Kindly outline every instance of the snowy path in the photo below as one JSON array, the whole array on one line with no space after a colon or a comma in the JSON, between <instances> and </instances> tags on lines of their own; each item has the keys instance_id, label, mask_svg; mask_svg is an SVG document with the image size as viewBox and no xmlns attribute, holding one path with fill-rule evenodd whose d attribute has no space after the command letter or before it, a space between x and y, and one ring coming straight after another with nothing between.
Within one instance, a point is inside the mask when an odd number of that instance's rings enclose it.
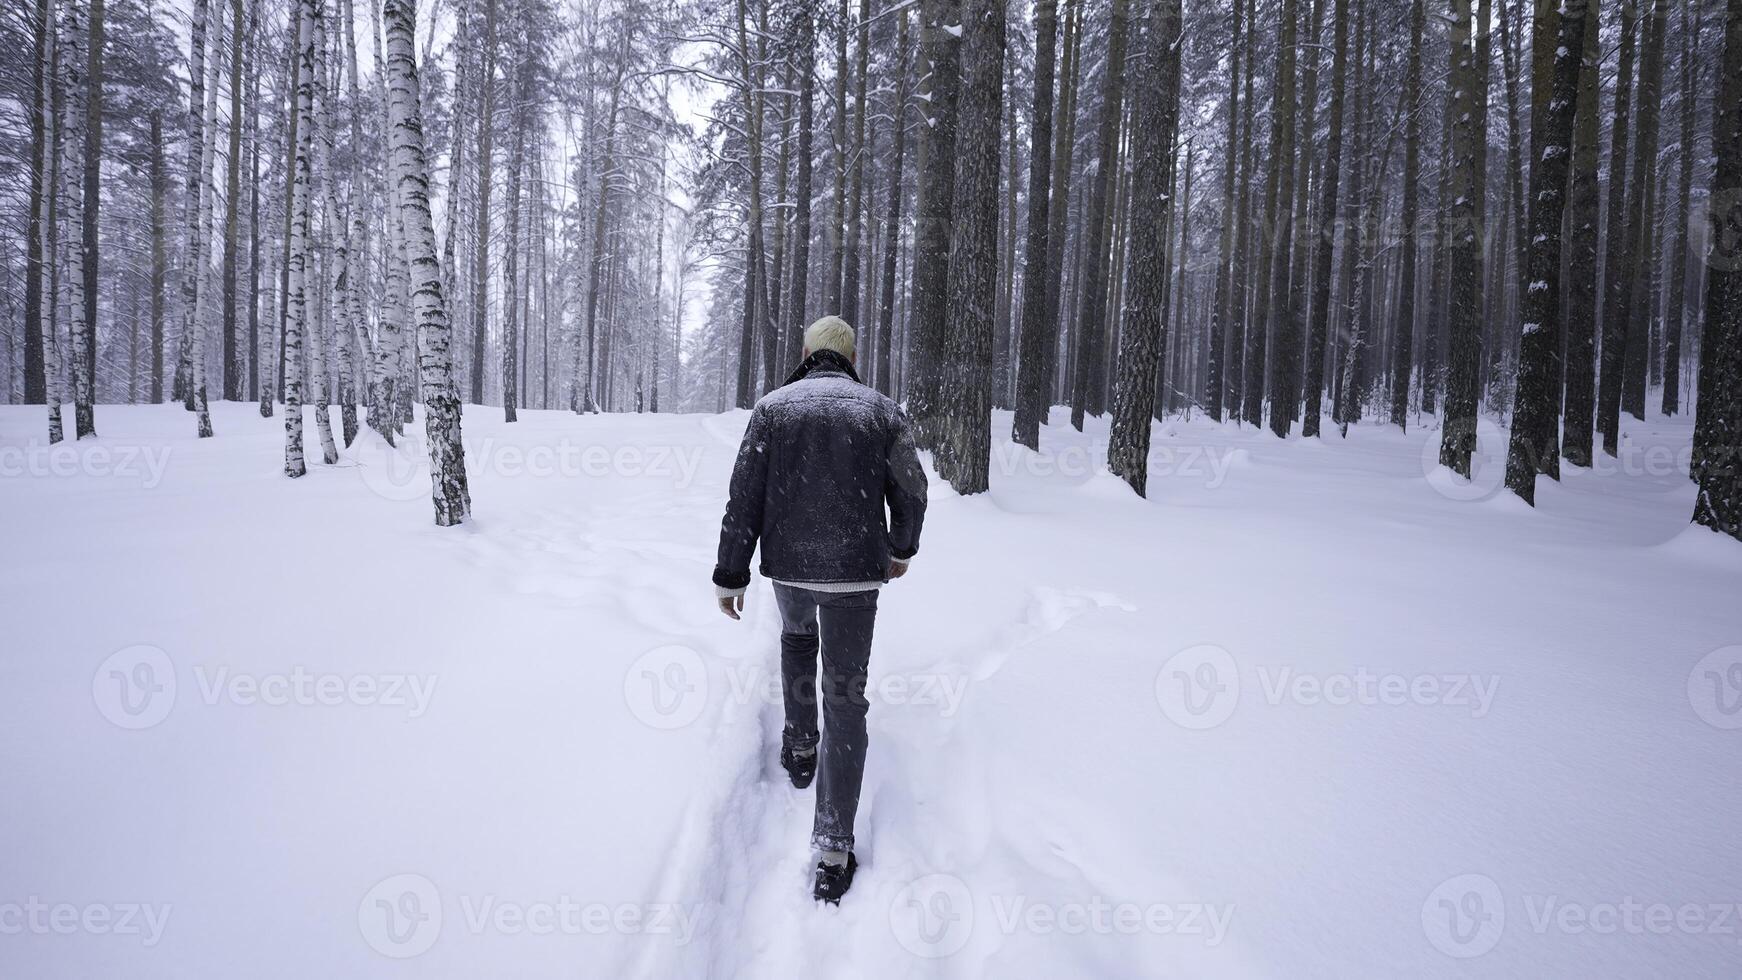
<instances>
[{"instance_id":1,"label":"snowy path","mask_svg":"<svg viewBox=\"0 0 1742 980\"><path fill-rule=\"evenodd\" d=\"M920 560L880 601L858 881L838 910L808 900L812 790L793 791L778 768L777 617L765 582L752 587L744 623L718 616L707 583L725 483L745 415L634 417L468 411L476 520L458 530L430 528L424 491L372 444L294 483L277 476L281 420L219 404L217 440L195 441L179 408L103 408L98 443L33 455L37 413L0 408L0 611L9 637L0 682L0 976L434 976L869 977L1096 976L1733 976L1742 971L1742 786L1732 777L1742 742L1742 548L1685 527L1692 488L1674 471L1689 434L1685 420L1630 425L1625 459L1542 490L1537 513L1495 492L1486 467L1473 488L1440 480L1425 434L1363 428L1317 445L1197 422L1159 425L1149 502L1099 472L1106 427L1045 429L1041 455L997 444L992 493L963 500L936 484ZM162 915L154 937L89 926L31 929L31 901L86 912L140 903Z\"/></svg>"}]
</instances>

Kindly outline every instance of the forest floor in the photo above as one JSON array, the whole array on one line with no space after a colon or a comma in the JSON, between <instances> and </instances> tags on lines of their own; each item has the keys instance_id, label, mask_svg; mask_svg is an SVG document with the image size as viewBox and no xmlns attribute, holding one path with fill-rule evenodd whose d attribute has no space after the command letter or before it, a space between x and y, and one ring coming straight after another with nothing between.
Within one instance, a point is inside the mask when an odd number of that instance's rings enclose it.
<instances>
[{"instance_id":1,"label":"forest floor","mask_svg":"<svg viewBox=\"0 0 1742 980\"><path fill-rule=\"evenodd\" d=\"M1198 420L1157 424L1147 501L1103 471L1107 422L1044 428L1040 454L1012 448L998 413L991 493L963 499L935 480L920 555L880 602L856 885L837 909L809 900L811 791L793 791L778 769L777 619L766 581L756 580L739 624L718 614L709 580L726 482L747 415L587 416L468 407L464 424L475 516L461 528L434 528L417 446L395 454L370 437L323 466L309 415L309 475L282 477L282 418L218 403L209 441L178 406L99 407L97 440L47 451L40 408L0 408L0 840L0 976L339 977L1735 976L1742 972L1742 604L1742 545L1689 526L1688 419L1628 422L1623 458L1542 487L1534 512L1498 489L1503 431L1485 426L1477 483L1460 484L1432 465L1438 433L1367 425L1313 442Z\"/></svg>"}]
</instances>

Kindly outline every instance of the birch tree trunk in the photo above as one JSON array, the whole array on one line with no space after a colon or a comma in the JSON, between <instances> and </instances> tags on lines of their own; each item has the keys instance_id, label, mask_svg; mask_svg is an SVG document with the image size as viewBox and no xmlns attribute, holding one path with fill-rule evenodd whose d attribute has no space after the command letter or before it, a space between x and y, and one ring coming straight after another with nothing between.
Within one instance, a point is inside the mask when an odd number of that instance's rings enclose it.
<instances>
[{"instance_id":1,"label":"birch tree trunk","mask_svg":"<svg viewBox=\"0 0 1742 980\"><path fill-rule=\"evenodd\" d=\"M49 92L54 83L48 64L52 39L51 0L36 0L32 17L34 44L30 116L29 209L26 231L24 338L25 353L24 400L28 405L46 402L46 388L44 368L44 305L54 303L54 296L44 296L43 285L46 265L53 262L43 242L46 206L56 190L45 179L51 163L49 156Z\"/></svg>"},{"instance_id":2,"label":"birch tree trunk","mask_svg":"<svg viewBox=\"0 0 1742 980\"><path fill-rule=\"evenodd\" d=\"M295 101L296 129L291 200L291 231L288 262L287 318L284 333L285 430L286 434L285 474L295 479L305 474L302 424L304 335L308 316L308 282L313 117L314 55L313 23L315 17L314 0L298 0L295 39L298 66Z\"/></svg>"},{"instance_id":3,"label":"birch tree trunk","mask_svg":"<svg viewBox=\"0 0 1742 980\"><path fill-rule=\"evenodd\" d=\"M61 224L68 232L61 245L62 257L60 273L61 302L66 312L75 405L75 438L83 437L83 378L87 320L85 260L82 238L84 219L83 180L86 117L85 73L87 69L84 27L80 0L68 0L62 14L59 78L63 90L60 117L63 126L60 170ZM57 339L54 384L59 392L52 407L53 425L59 427L60 401L64 400L65 369Z\"/></svg>"},{"instance_id":4,"label":"birch tree trunk","mask_svg":"<svg viewBox=\"0 0 1742 980\"><path fill-rule=\"evenodd\" d=\"M320 200L321 213L319 246L316 250L322 257L322 288L316 291L317 310L311 339L311 372L317 432L325 464L331 465L339 461L330 420L331 384L329 327L334 319L343 319L345 307L342 298L345 246L335 204L330 162L332 153L333 131L326 20L323 0L317 0L314 24L316 126L311 190ZM342 323L331 330L336 332L344 327ZM336 278L333 274L334 268L340 270Z\"/></svg>"},{"instance_id":5,"label":"birch tree trunk","mask_svg":"<svg viewBox=\"0 0 1742 980\"><path fill-rule=\"evenodd\" d=\"M83 136L83 198L82 235L83 309L74 322L75 426L77 439L96 435L94 425L95 380L97 339L96 330L99 284L99 216L101 192L102 106L104 25L104 0L91 0L86 42L87 56L85 113L86 117Z\"/></svg>"},{"instance_id":6,"label":"birch tree trunk","mask_svg":"<svg viewBox=\"0 0 1742 980\"><path fill-rule=\"evenodd\" d=\"M417 323L419 373L424 404L435 522L439 527L459 524L469 515L470 503L461 430L460 405L451 380L451 329L447 315L429 205L418 72L414 57L415 0L386 0L387 72L389 77L392 166L412 280L412 301Z\"/></svg>"}]
</instances>

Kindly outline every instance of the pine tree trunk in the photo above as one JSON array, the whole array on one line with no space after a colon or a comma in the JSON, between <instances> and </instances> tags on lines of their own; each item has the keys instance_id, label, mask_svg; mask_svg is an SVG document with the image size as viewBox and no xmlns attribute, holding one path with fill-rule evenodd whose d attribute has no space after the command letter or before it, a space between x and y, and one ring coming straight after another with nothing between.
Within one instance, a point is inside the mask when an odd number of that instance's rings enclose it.
<instances>
[{"instance_id":1,"label":"pine tree trunk","mask_svg":"<svg viewBox=\"0 0 1742 980\"><path fill-rule=\"evenodd\" d=\"M1692 472L1698 488L1692 521L1742 540L1742 469L1736 448L1742 444L1742 273L1734 235L1715 243L1709 258L1705 322L1702 337ZM1727 0L1724 24L1725 38L1719 92L1714 104L1713 140L1717 160L1711 187L1712 222L1733 221L1737 202L1742 200L1742 0Z\"/></svg>"},{"instance_id":2,"label":"pine tree trunk","mask_svg":"<svg viewBox=\"0 0 1742 980\"><path fill-rule=\"evenodd\" d=\"M485 355L488 329L491 201L493 154L497 0L485 0L485 20L482 69L479 81L480 101L475 228L476 253L473 274L473 328L469 395L474 404L484 405Z\"/></svg>"},{"instance_id":3,"label":"pine tree trunk","mask_svg":"<svg viewBox=\"0 0 1742 980\"><path fill-rule=\"evenodd\" d=\"M1244 0L1232 0L1232 24L1229 48L1230 67L1227 103L1227 133L1223 156L1223 203L1215 295L1210 311L1204 406L1211 419L1220 422L1223 417L1224 378L1224 356L1229 323L1232 316L1233 291L1240 286L1233 281L1234 248L1237 231L1236 189L1238 180L1240 88ZM1310 381L1307 394L1312 397ZM1314 418L1310 409L1307 418Z\"/></svg>"},{"instance_id":4,"label":"pine tree trunk","mask_svg":"<svg viewBox=\"0 0 1742 980\"><path fill-rule=\"evenodd\" d=\"M941 366L936 461L939 474L963 495L988 490L993 373L992 360L998 262L998 235L1002 129L1001 122L1006 21L1003 3L978 6L965 6L960 61L962 71L957 125L949 257L947 314L950 331L944 345L945 359Z\"/></svg>"},{"instance_id":5,"label":"pine tree trunk","mask_svg":"<svg viewBox=\"0 0 1742 980\"><path fill-rule=\"evenodd\" d=\"M1569 228L1565 329L1566 333L1562 455L1567 463L1589 467L1593 459L1599 244L1599 187L1598 182L1600 21L1597 0L1591 0L1577 100L1568 196Z\"/></svg>"},{"instance_id":6,"label":"pine tree trunk","mask_svg":"<svg viewBox=\"0 0 1742 980\"><path fill-rule=\"evenodd\" d=\"M530 63L525 50L516 50L517 63L511 89L512 140L505 201L504 284L504 332L502 346L501 372L504 422L516 422L519 393L517 382L520 354L517 331L520 326L518 304L519 293L518 282L519 269L521 184L528 125L528 71ZM516 31L516 38L524 38L524 0L515 6L522 29Z\"/></svg>"},{"instance_id":7,"label":"pine tree trunk","mask_svg":"<svg viewBox=\"0 0 1742 980\"><path fill-rule=\"evenodd\" d=\"M1626 322L1631 303L1632 274L1625 267L1629 242L1630 196L1627 179L1630 110L1632 101L1638 12L1639 4L1656 0L1642 0L1638 3L1623 1L1620 5L1621 36L1614 98L1604 240L1602 323L1598 385L1597 427L1602 435L1604 452L1614 457L1618 451L1619 418L1627 328Z\"/></svg>"},{"instance_id":8,"label":"pine tree trunk","mask_svg":"<svg viewBox=\"0 0 1742 980\"><path fill-rule=\"evenodd\" d=\"M1228 417L1238 422L1244 418L1244 404L1248 309L1252 293L1249 270L1252 248L1252 183L1255 166L1254 85L1258 33L1256 0L1248 0L1249 17L1243 54L1247 69L1241 81L1242 138L1239 142L1240 176L1237 181L1236 236L1231 276L1232 292L1226 360L1224 371L1224 402Z\"/></svg>"},{"instance_id":9,"label":"pine tree trunk","mask_svg":"<svg viewBox=\"0 0 1742 980\"><path fill-rule=\"evenodd\" d=\"M1700 17L1692 15L1693 5L1685 4L1682 8L1681 96L1681 125L1679 145L1678 197L1674 208L1668 212L1667 219L1674 222L1675 241L1668 273L1670 293L1664 328L1663 388L1661 410L1668 417L1680 412L1680 380L1683 336L1686 330L1690 227L1692 221L1691 190L1694 174L1697 58Z\"/></svg>"},{"instance_id":10,"label":"pine tree trunk","mask_svg":"<svg viewBox=\"0 0 1742 980\"><path fill-rule=\"evenodd\" d=\"M1056 344L1056 323L1048 316L1047 303L1052 161L1054 79L1057 41L1057 0L1036 0L1034 14L1036 40L1026 243L1018 350L1017 391L1012 440L1031 449L1038 449L1038 428L1046 413L1050 385L1045 375L1047 350Z\"/></svg>"},{"instance_id":11,"label":"pine tree trunk","mask_svg":"<svg viewBox=\"0 0 1742 980\"><path fill-rule=\"evenodd\" d=\"M1297 24L1297 0L1282 0L1278 40L1278 64L1273 80L1269 171L1266 181L1266 204L1262 254L1256 285L1259 300L1246 350L1243 417L1254 425L1262 424L1269 365L1267 344L1268 334L1277 330L1287 311L1278 309L1287 299L1294 183L1295 97L1294 85Z\"/></svg>"},{"instance_id":12,"label":"pine tree trunk","mask_svg":"<svg viewBox=\"0 0 1742 980\"><path fill-rule=\"evenodd\" d=\"M1562 286L1562 233L1574 125L1586 31L1592 18L1587 16L1588 0L1562 0L1562 9L1538 18L1537 29L1558 37L1558 45L1536 44L1536 58L1552 57L1551 90L1533 92L1530 230L1527 279L1523 295L1519 379L1517 384L1507 463L1506 486L1533 506L1536 475L1541 472L1558 479L1562 363L1560 309ZM1540 63L1532 73L1539 85L1545 73Z\"/></svg>"},{"instance_id":13,"label":"pine tree trunk","mask_svg":"<svg viewBox=\"0 0 1742 980\"><path fill-rule=\"evenodd\" d=\"M876 339L874 378L877 390L893 397L895 393L892 383L891 362L898 256L900 250L903 194L902 186L905 158L911 54L907 13L898 12L898 59L896 69L896 94L894 108L894 159L889 178L887 197L888 216L882 255L883 264L879 322Z\"/></svg>"},{"instance_id":14,"label":"pine tree trunk","mask_svg":"<svg viewBox=\"0 0 1742 980\"><path fill-rule=\"evenodd\" d=\"M1670 0L1652 0L1651 6L1642 9L1649 15L1644 24L1638 95L1638 113L1631 180L1629 184L1628 255L1624 269L1631 280L1621 312L1625 322L1621 398L1621 409L1637 419L1644 420L1647 391L1648 336L1656 305L1650 302L1655 264L1651 261L1656 237L1659 116L1664 46Z\"/></svg>"},{"instance_id":15,"label":"pine tree trunk","mask_svg":"<svg viewBox=\"0 0 1742 980\"><path fill-rule=\"evenodd\" d=\"M1071 426L1081 432L1086 414L1101 415L1105 409L1105 375L1101 367L1107 347L1107 287L1110 261L1110 202L1120 170L1118 151L1125 72L1129 0L1112 0L1102 103L1099 114L1097 163L1083 225L1086 247L1083 309L1076 319L1075 366L1073 370Z\"/></svg>"},{"instance_id":16,"label":"pine tree trunk","mask_svg":"<svg viewBox=\"0 0 1742 980\"><path fill-rule=\"evenodd\" d=\"M418 72L413 53L415 16L414 0L386 0L384 11L387 40L386 70L389 77L392 167L411 276L411 296L416 319L419 375L424 406L435 522L439 526L457 525L469 515L470 503L461 430L460 405L451 378L451 328L447 315L429 202Z\"/></svg>"},{"instance_id":17,"label":"pine tree trunk","mask_svg":"<svg viewBox=\"0 0 1742 980\"><path fill-rule=\"evenodd\" d=\"M1450 27L1450 67L1452 135L1450 168L1449 249L1449 366L1439 462L1465 478L1471 477L1471 457L1476 447L1482 312L1480 282L1483 272L1482 243L1479 236L1483 216L1477 207L1478 158L1485 152L1486 138L1476 103L1481 100L1469 0L1452 0L1452 23Z\"/></svg>"},{"instance_id":18,"label":"pine tree trunk","mask_svg":"<svg viewBox=\"0 0 1742 980\"><path fill-rule=\"evenodd\" d=\"M1419 247L1419 186L1421 182L1420 146L1422 49L1426 26L1424 0L1411 0L1410 45L1402 98L1406 122L1401 226L1404 235L1400 260L1399 300L1395 317L1391 362L1390 420L1401 429L1407 429L1416 311L1416 270Z\"/></svg>"},{"instance_id":19,"label":"pine tree trunk","mask_svg":"<svg viewBox=\"0 0 1742 980\"><path fill-rule=\"evenodd\" d=\"M43 294L44 265L53 259L45 254L44 243L45 205L55 190L45 179L49 166L49 94L53 81L48 65L51 37L50 0L36 0L32 20L34 48L30 118L29 209L26 244L24 332L25 359L24 378L24 401L28 404L43 404L47 396L44 360L44 303L53 304L54 298ZM160 142L159 131L154 128L154 150Z\"/></svg>"},{"instance_id":20,"label":"pine tree trunk","mask_svg":"<svg viewBox=\"0 0 1742 980\"><path fill-rule=\"evenodd\" d=\"M1158 375L1169 339L1164 284L1168 274L1168 237L1172 212L1171 176L1180 101L1178 71L1181 23L1179 0L1137 0L1136 41L1132 78L1132 166L1131 212L1134 218L1126 269L1127 294L1124 324L1121 333L1108 462L1111 471L1125 480L1139 496L1146 496L1147 468Z\"/></svg>"},{"instance_id":21,"label":"pine tree trunk","mask_svg":"<svg viewBox=\"0 0 1742 980\"><path fill-rule=\"evenodd\" d=\"M859 308L861 297L861 271L860 266L861 240L864 233L867 102L869 43L870 0L860 0L857 24L856 83L847 224L843 255L843 275L839 307L844 317L857 321L855 314Z\"/></svg>"},{"instance_id":22,"label":"pine tree trunk","mask_svg":"<svg viewBox=\"0 0 1742 980\"><path fill-rule=\"evenodd\" d=\"M1332 15L1334 33L1326 158L1320 188L1321 200L1319 213L1328 233L1315 235L1312 313L1312 322L1305 350L1304 412L1302 433L1303 437L1318 437L1320 433L1324 379L1325 347L1330 325L1333 245L1341 167L1349 35L1347 0L1335 0ZM1412 52L1419 57L1419 40L1412 45Z\"/></svg>"},{"instance_id":23,"label":"pine tree trunk","mask_svg":"<svg viewBox=\"0 0 1742 980\"><path fill-rule=\"evenodd\" d=\"M741 315L736 406L749 409L755 402L755 367L761 308L764 304L761 282L763 210L762 205L761 125L763 113L760 75L749 44L746 0L738 0L736 18L747 153L746 184L744 286ZM775 366L767 364L763 373L771 387Z\"/></svg>"},{"instance_id":24,"label":"pine tree trunk","mask_svg":"<svg viewBox=\"0 0 1742 980\"><path fill-rule=\"evenodd\" d=\"M918 185L912 265L913 334L907 383L908 411L916 430L916 441L924 448L938 447L937 415L942 397L940 372L952 325L948 318L948 261L954 224L953 195L955 184L957 122L962 20L966 7L961 0L920 0L920 101L922 123L917 162Z\"/></svg>"}]
</instances>

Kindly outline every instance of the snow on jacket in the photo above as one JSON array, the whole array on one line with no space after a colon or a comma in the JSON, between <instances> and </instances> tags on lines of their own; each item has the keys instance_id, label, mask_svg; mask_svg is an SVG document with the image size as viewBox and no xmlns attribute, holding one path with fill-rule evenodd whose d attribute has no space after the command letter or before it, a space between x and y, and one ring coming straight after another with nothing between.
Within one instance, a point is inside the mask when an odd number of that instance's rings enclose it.
<instances>
[{"instance_id":1,"label":"snow on jacket","mask_svg":"<svg viewBox=\"0 0 1742 980\"><path fill-rule=\"evenodd\" d=\"M754 408L734 468L713 580L723 590L740 590L750 583L750 559L761 541L761 575L787 583L885 582L891 560L907 560L916 553L926 504L926 481L906 418L894 401L861 383L846 357L825 349L812 354L781 387L765 395Z\"/></svg>"}]
</instances>

